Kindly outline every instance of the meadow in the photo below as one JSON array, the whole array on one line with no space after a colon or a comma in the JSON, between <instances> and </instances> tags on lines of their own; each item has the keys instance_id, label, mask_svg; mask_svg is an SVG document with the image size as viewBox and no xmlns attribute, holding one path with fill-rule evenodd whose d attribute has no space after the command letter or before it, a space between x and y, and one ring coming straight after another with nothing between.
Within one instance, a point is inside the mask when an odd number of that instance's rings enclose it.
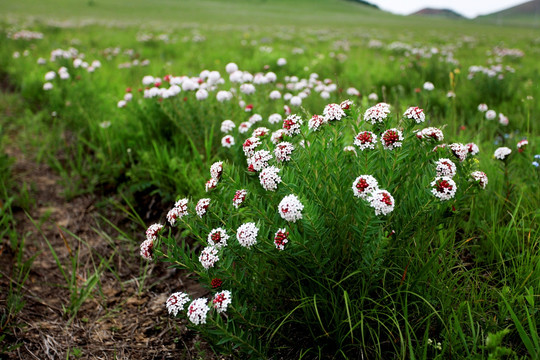
<instances>
[{"instance_id":1,"label":"meadow","mask_svg":"<svg viewBox=\"0 0 540 360\"><path fill-rule=\"evenodd\" d=\"M539 193L540 33L535 27L496 26L469 21L397 16L344 0L262 1L85 1L52 0L47 2L23 1L2 3L0 24L1 196L2 242L0 348L7 358L215 358L488 359L537 359L540 355L539 321L540 271Z\"/></svg>"}]
</instances>

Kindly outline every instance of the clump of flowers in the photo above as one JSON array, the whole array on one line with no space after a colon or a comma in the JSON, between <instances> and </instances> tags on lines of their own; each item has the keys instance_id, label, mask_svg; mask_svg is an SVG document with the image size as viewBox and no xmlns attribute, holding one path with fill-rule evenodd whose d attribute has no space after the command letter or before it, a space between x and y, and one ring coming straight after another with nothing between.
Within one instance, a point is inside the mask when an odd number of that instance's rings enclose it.
<instances>
[{"instance_id":1,"label":"clump of flowers","mask_svg":"<svg viewBox=\"0 0 540 360\"><path fill-rule=\"evenodd\" d=\"M176 221L187 215L188 215L188 208L187 210L188 199L184 198L176 202L173 208L169 211L167 215L167 219L172 226L176 225Z\"/></svg>"},{"instance_id":2,"label":"clump of flowers","mask_svg":"<svg viewBox=\"0 0 540 360\"><path fill-rule=\"evenodd\" d=\"M457 186L455 182L451 178L446 176L438 177L432 182L431 181L432 191L431 189L432 194L438 198L442 201L451 200L455 195L457 190Z\"/></svg>"},{"instance_id":3,"label":"clump of flowers","mask_svg":"<svg viewBox=\"0 0 540 360\"><path fill-rule=\"evenodd\" d=\"M510 155L512 151L510 148L506 147L500 147L496 149L494 153L494 157L499 160L504 160Z\"/></svg>"},{"instance_id":4,"label":"clump of flowers","mask_svg":"<svg viewBox=\"0 0 540 360\"><path fill-rule=\"evenodd\" d=\"M387 215L393 211L394 211L395 204L393 196L387 191L378 189L372 192L370 196L367 199L370 205L375 211L375 215Z\"/></svg>"},{"instance_id":5,"label":"clump of flowers","mask_svg":"<svg viewBox=\"0 0 540 360\"><path fill-rule=\"evenodd\" d=\"M342 105L336 104L329 104L324 108L323 113L324 117L326 121L342 120L341 119L341 118L346 116L346 115L341 106Z\"/></svg>"},{"instance_id":6,"label":"clump of flowers","mask_svg":"<svg viewBox=\"0 0 540 360\"><path fill-rule=\"evenodd\" d=\"M257 237L259 229L253 222L249 222L241 225L237 230L237 239L241 246L249 248L250 247L257 243Z\"/></svg>"},{"instance_id":7,"label":"clump of flowers","mask_svg":"<svg viewBox=\"0 0 540 360\"><path fill-rule=\"evenodd\" d=\"M198 216L201 218L205 215L210 204L211 199L207 198L203 198L198 201L195 209Z\"/></svg>"},{"instance_id":8,"label":"clump of flowers","mask_svg":"<svg viewBox=\"0 0 540 360\"><path fill-rule=\"evenodd\" d=\"M291 159L291 155L294 150L294 146L292 143L288 142L282 142L278 144L277 144L274 150L274 154L277 160L281 162L288 161L292 160Z\"/></svg>"},{"instance_id":9,"label":"clump of flowers","mask_svg":"<svg viewBox=\"0 0 540 360\"><path fill-rule=\"evenodd\" d=\"M393 150L398 147L402 147L403 136L402 132L400 130L393 128L395 129L390 129L385 131L382 135L381 138L381 142L384 148L385 149L389 150Z\"/></svg>"},{"instance_id":10,"label":"clump of flowers","mask_svg":"<svg viewBox=\"0 0 540 360\"><path fill-rule=\"evenodd\" d=\"M390 105L386 103L378 103L378 104L366 110L364 114L364 120L372 124L381 123L385 121L390 113Z\"/></svg>"},{"instance_id":11,"label":"clump of flowers","mask_svg":"<svg viewBox=\"0 0 540 360\"><path fill-rule=\"evenodd\" d=\"M355 137L354 141L354 145L356 145L360 150L373 149L375 148L376 141L377 139L377 135L370 131L363 131L359 133Z\"/></svg>"},{"instance_id":12,"label":"clump of flowers","mask_svg":"<svg viewBox=\"0 0 540 360\"><path fill-rule=\"evenodd\" d=\"M300 202L297 196L293 194L291 194L284 197L281 201L279 205L278 204L279 213L283 219L289 222L295 222L298 220L302 219L302 210L304 209L304 205Z\"/></svg>"},{"instance_id":13,"label":"clump of flowers","mask_svg":"<svg viewBox=\"0 0 540 360\"><path fill-rule=\"evenodd\" d=\"M181 292L177 292L170 295L166 302L166 307L169 313L175 316L177 315L179 311L183 311L184 309L185 304L187 304L190 300L188 294Z\"/></svg>"},{"instance_id":14,"label":"clump of flowers","mask_svg":"<svg viewBox=\"0 0 540 360\"><path fill-rule=\"evenodd\" d=\"M232 301L231 292L227 290L223 291L215 294L213 300L212 299L213 307L218 313L220 313L225 312Z\"/></svg>"},{"instance_id":15,"label":"clump of flowers","mask_svg":"<svg viewBox=\"0 0 540 360\"><path fill-rule=\"evenodd\" d=\"M303 122L300 116L296 115L297 114L292 114L287 117L283 122L283 128L286 132L287 135L291 136L296 135L300 133L300 129Z\"/></svg>"},{"instance_id":16,"label":"clump of flowers","mask_svg":"<svg viewBox=\"0 0 540 360\"><path fill-rule=\"evenodd\" d=\"M439 177L446 176L451 178L455 176L457 171L456 165L450 160L445 158L440 158L436 163L436 169L437 177Z\"/></svg>"},{"instance_id":17,"label":"clump of flowers","mask_svg":"<svg viewBox=\"0 0 540 360\"><path fill-rule=\"evenodd\" d=\"M308 126L309 130L314 131L318 131L322 125L326 123L327 121L328 120L324 117L320 115L313 115L308 122Z\"/></svg>"},{"instance_id":18,"label":"clump of flowers","mask_svg":"<svg viewBox=\"0 0 540 360\"><path fill-rule=\"evenodd\" d=\"M282 180L279 174L280 169L274 166L270 166L265 168L260 172L259 176L260 182L263 188L268 191L274 191L277 189L278 185Z\"/></svg>"},{"instance_id":19,"label":"clump of flowers","mask_svg":"<svg viewBox=\"0 0 540 360\"><path fill-rule=\"evenodd\" d=\"M215 248L219 248L227 246L227 241L229 238L229 236L223 228L216 228L211 231L208 236L207 240L209 245L215 247Z\"/></svg>"},{"instance_id":20,"label":"clump of flowers","mask_svg":"<svg viewBox=\"0 0 540 360\"><path fill-rule=\"evenodd\" d=\"M379 189L377 180L373 176L369 175L362 175L357 177L353 183L352 189L353 189L354 196L359 197L363 199L367 199L373 192Z\"/></svg>"},{"instance_id":21,"label":"clump of flowers","mask_svg":"<svg viewBox=\"0 0 540 360\"><path fill-rule=\"evenodd\" d=\"M488 179L487 175L483 172L479 171L473 171L471 174L471 176L478 184L482 189L485 189L488 183Z\"/></svg>"},{"instance_id":22,"label":"clump of flowers","mask_svg":"<svg viewBox=\"0 0 540 360\"><path fill-rule=\"evenodd\" d=\"M208 246L203 249L199 257L199 260L204 268L207 269L214 267L215 263L219 260L218 251L216 247L212 246Z\"/></svg>"},{"instance_id":23,"label":"clump of flowers","mask_svg":"<svg viewBox=\"0 0 540 360\"><path fill-rule=\"evenodd\" d=\"M425 121L425 115L423 111L424 110L417 107L409 107L405 112L403 115L406 118L415 120L416 123L421 123Z\"/></svg>"},{"instance_id":24,"label":"clump of flowers","mask_svg":"<svg viewBox=\"0 0 540 360\"><path fill-rule=\"evenodd\" d=\"M237 191L236 192L233 198L233 205L235 208L239 208L245 200L247 195L247 190L243 189Z\"/></svg>"},{"instance_id":25,"label":"clump of flowers","mask_svg":"<svg viewBox=\"0 0 540 360\"><path fill-rule=\"evenodd\" d=\"M289 241L288 239L289 235L289 233L285 228L281 228L275 233L274 238L274 244L278 250L284 250L286 245Z\"/></svg>"},{"instance_id":26,"label":"clump of flowers","mask_svg":"<svg viewBox=\"0 0 540 360\"><path fill-rule=\"evenodd\" d=\"M207 314L210 309L207 304L207 299L203 298L200 298L195 300L189 305L188 310L188 317L192 323L196 325L205 324L207 319Z\"/></svg>"}]
</instances>

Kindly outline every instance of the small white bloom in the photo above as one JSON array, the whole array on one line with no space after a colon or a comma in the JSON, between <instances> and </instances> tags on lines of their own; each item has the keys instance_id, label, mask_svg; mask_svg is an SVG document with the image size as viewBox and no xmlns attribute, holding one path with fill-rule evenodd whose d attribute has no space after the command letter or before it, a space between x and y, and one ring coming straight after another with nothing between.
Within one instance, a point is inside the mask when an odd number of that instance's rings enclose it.
<instances>
[{"instance_id":1,"label":"small white bloom","mask_svg":"<svg viewBox=\"0 0 540 360\"><path fill-rule=\"evenodd\" d=\"M301 212L304 208L304 206L299 200L297 196L293 194L289 194L283 198L278 206L279 213L282 218L287 221L291 222L295 222L303 217Z\"/></svg>"},{"instance_id":2,"label":"small white bloom","mask_svg":"<svg viewBox=\"0 0 540 360\"><path fill-rule=\"evenodd\" d=\"M510 148L506 147L500 147L495 150L494 155L495 158L501 160L505 160L507 156L511 154L512 150Z\"/></svg>"},{"instance_id":3,"label":"small white bloom","mask_svg":"<svg viewBox=\"0 0 540 360\"><path fill-rule=\"evenodd\" d=\"M241 225L237 230L237 239L241 246L249 248L257 243L257 237L259 229L253 222L249 222Z\"/></svg>"},{"instance_id":4,"label":"small white bloom","mask_svg":"<svg viewBox=\"0 0 540 360\"><path fill-rule=\"evenodd\" d=\"M204 298L200 298L195 300L189 305L188 310L188 316L191 322L196 325L205 324L206 322L207 314L210 309L207 304L207 300Z\"/></svg>"},{"instance_id":5,"label":"small white bloom","mask_svg":"<svg viewBox=\"0 0 540 360\"><path fill-rule=\"evenodd\" d=\"M184 310L184 306L190 301L189 296L185 293L181 292L177 292L170 295L166 302L166 305L168 312L174 316L176 316L178 312Z\"/></svg>"}]
</instances>

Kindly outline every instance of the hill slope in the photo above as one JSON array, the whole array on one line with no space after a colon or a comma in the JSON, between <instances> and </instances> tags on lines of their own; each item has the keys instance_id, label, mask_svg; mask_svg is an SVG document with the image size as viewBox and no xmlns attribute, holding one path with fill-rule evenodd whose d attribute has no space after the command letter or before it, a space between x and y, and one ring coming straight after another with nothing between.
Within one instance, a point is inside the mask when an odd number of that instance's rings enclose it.
<instances>
[{"instance_id":1,"label":"hill slope","mask_svg":"<svg viewBox=\"0 0 540 360\"><path fill-rule=\"evenodd\" d=\"M533 0L501 11L478 17L477 19L484 22L490 22L504 25L505 24L540 26L540 0Z\"/></svg>"},{"instance_id":2,"label":"hill slope","mask_svg":"<svg viewBox=\"0 0 540 360\"><path fill-rule=\"evenodd\" d=\"M425 8L409 15L416 16L416 15L423 16L434 16L459 19L457 18L465 18L462 15L452 10L448 9L439 9L429 8Z\"/></svg>"}]
</instances>

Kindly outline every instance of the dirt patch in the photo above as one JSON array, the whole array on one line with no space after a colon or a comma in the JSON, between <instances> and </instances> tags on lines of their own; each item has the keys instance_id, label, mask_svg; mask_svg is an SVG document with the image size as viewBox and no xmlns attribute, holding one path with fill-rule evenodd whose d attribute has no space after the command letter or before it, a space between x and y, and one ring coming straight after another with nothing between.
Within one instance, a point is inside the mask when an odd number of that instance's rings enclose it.
<instances>
[{"instance_id":1,"label":"dirt patch","mask_svg":"<svg viewBox=\"0 0 540 360\"><path fill-rule=\"evenodd\" d=\"M91 195L77 197L67 203L62 194L61 178L46 165L37 164L13 146L6 151L15 161L12 171L15 182L20 186L27 184L30 202L28 215L21 209L14 209L18 234L25 237L24 260L36 255L22 293L25 304L17 319L17 324L3 342L21 345L7 354L0 354L0 358L17 359L53 359L68 358L105 359L172 359L212 358L211 353L195 332L186 328L184 321L170 318L164 304L169 293L182 290L196 296L204 295L204 291L182 273L163 264L145 264L138 254L138 244L118 235L112 227L106 225L100 214L116 224L126 221L122 215L108 208L96 208L97 199ZM10 282L16 283L15 268L17 260L6 239L2 239L0 270L0 304L4 307ZM95 274L99 278L89 296L81 303L76 300ZM46 241L55 252L69 280L63 275ZM81 305L75 315L74 304Z\"/></svg>"}]
</instances>

